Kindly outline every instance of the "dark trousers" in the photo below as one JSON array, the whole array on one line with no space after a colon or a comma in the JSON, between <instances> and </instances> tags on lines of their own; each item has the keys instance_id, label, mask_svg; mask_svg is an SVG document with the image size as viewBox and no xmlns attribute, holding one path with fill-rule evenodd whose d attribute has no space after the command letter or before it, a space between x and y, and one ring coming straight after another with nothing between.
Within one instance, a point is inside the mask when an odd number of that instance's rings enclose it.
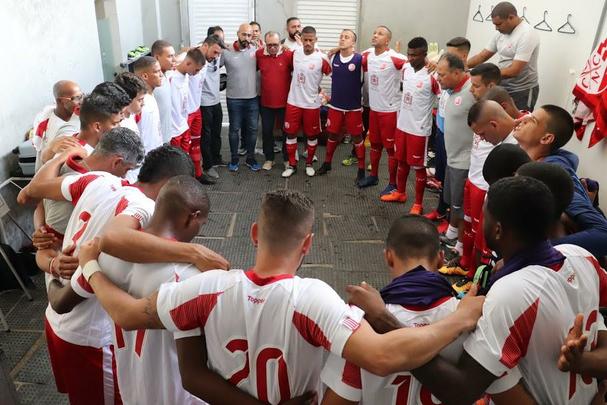
<instances>
[{"instance_id":1,"label":"dark trousers","mask_svg":"<svg viewBox=\"0 0 607 405\"><path fill-rule=\"evenodd\" d=\"M518 109L524 111L533 112L536 103L539 95L539 85L530 89L514 92L509 92L509 93Z\"/></svg>"},{"instance_id":2,"label":"dark trousers","mask_svg":"<svg viewBox=\"0 0 607 405\"><path fill-rule=\"evenodd\" d=\"M435 145L434 147L435 151L435 177L444 184L445 174L447 162L447 157L445 147L444 134L437 126L436 130ZM441 191L437 208L438 211L442 214L446 213L448 206L444 201L443 192Z\"/></svg>"},{"instance_id":3,"label":"dark trousers","mask_svg":"<svg viewBox=\"0 0 607 405\"><path fill-rule=\"evenodd\" d=\"M221 152L221 133L223 116L221 104L219 103L212 106L205 106L201 107L201 110L203 118L203 129L202 133L201 146L203 158L203 166L204 170L208 170L213 166L222 161Z\"/></svg>"},{"instance_id":4,"label":"dark trousers","mask_svg":"<svg viewBox=\"0 0 607 405\"><path fill-rule=\"evenodd\" d=\"M289 161L286 153L286 149L284 143L284 134L282 131L284 120L285 108L272 108L261 106L260 109L262 124L263 150L266 160L271 161L275 161L274 144L275 139L274 136L274 130L277 120L281 129L281 135L280 140L283 153L283 157L285 161Z\"/></svg>"}]
</instances>

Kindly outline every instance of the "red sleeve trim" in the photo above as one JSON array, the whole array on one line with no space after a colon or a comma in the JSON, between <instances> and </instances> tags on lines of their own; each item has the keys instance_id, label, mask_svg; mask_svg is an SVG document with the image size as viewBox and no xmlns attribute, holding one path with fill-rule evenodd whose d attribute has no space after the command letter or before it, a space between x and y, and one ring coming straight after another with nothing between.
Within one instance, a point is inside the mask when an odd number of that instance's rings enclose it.
<instances>
[{"instance_id":1,"label":"red sleeve trim","mask_svg":"<svg viewBox=\"0 0 607 405\"><path fill-rule=\"evenodd\" d=\"M540 302L539 297L518 317L510 328L510 334L506 339L502 348L500 362L510 369L517 365L521 358L525 357L533 330Z\"/></svg>"},{"instance_id":2,"label":"red sleeve trim","mask_svg":"<svg viewBox=\"0 0 607 405\"><path fill-rule=\"evenodd\" d=\"M342 382L351 387L357 389L362 389L361 371L359 367L353 364L346 360L342 374Z\"/></svg>"},{"instance_id":3,"label":"red sleeve trim","mask_svg":"<svg viewBox=\"0 0 607 405\"><path fill-rule=\"evenodd\" d=\"M324 58L322 60L322 70L323 74L327 75L331 74L332 70L330 63Z\"/></svg>"},{"instance_id":4,"label":"red sleeve trim","mask_svg":"<svg viewBox=\"0 0 607 405\"><path fill-rule=\"evenodd\" d=\"M36 132L36 136L43 138L48 126L49 119L48 118L45 120L41 121L37 127Z\"/></svg>"},{"instance_id":5,"label":"red sleeve trim","mask_svg":"<svg viewBox=\"0 0 607 405\"><path fill-rule=\"evenodd\" d=\"M328 350L331 348L331 343L318 324L317 324L311 319L305 315L298 312L294 312L292 322L304 340L313 346L317 347L321 346Z\"/></svg>"},{"instance_id":6,"label":"red sleeve trim","mask_svg":"<svg viewBox=\"0 0 607 405\"><path fill-rule=\"evenodd\" d=\"M599 279L599 306L603 307L607 306L607 274L603 268L600 265L595 257L591 256L585 258L593 265Z\"/></svg>"},{"instance_id":7,"label":"red sleeve trim","mask_svg":"<svg viewBox=\"0 0 607 405\"><path fill-rule=\"evenodd\" d=\"M216 292L218 293L202 294L178 306L170 311L170 315L177 328L181 330L189 330L199 327L204 328L210 314L216 305L218 298L223 292Z\"/></svg>"},{"instance_id":8,"label":"red sleeve trim","mask_svg":"<svg viewBox=\"0 0 607 405\"><path fill-rule=\"evenodd\" d=\"M363 72L367 72L368 70L368 52L364 52L362 55L362 59L361 63L363 71Z\"/></svg>"},{"instance_id":9,"label":"red sleeve trim","mask_svg":"<svg viewBox=\"0 0 607 405\"><path fill-rule=\"evenodd\" d=\"M99 175L89 174L90 175L85 175L81 177L76 181L69 186L69 192L72 199L71 203L75 206L78 203L79 199L82 195L89 184L99 177Z\"/></svg>"},{"instance_id":10,"label":"red sleeve trim","mask_svg":"<svg viewBox=\"0 0 607 405\"><path fill-rule=\"evenodd\" d=\"M395 68L398 70L402 70L403 67L406 63L407 61L408 60L399 58L400 57L391 56L391 59Z\"/></svg>"},{"instance_id":11,"label":"red sleeve trim","mask_svg":"<svg viewBox=\"0 0 607 405\"><path fill-rule=\"evenodd\" d=\"M117 204L116 206L114 215L117 216L121 214L127 207L128 209L129 202L127 198L123 196Z\"/></svg>"},{"instance_id":12,"label":"red sleeve trim","mask_svg":"<svg viewBox=\"0 0 607 405\"><path fill-rule=\"evenodd\" d=\"M77 281L81 288L82 288L86 291L91 294L94 294L94 292L92 288L88 282L86 280L82 274L78 277Z\"/></svg>"}]
</instances>

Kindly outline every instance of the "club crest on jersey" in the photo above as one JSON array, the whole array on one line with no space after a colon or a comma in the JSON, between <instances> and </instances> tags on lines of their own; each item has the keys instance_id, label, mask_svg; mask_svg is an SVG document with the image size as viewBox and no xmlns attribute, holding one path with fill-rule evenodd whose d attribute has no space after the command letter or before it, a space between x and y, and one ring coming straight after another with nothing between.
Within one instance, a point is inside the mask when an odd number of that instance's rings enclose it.
<instances>
[{"instance_id":1,"label":"club crest on jersey","mask_svg":"<svg viewBox=\"0 0 607 405\"><path fill-rule=\"evenodd\" d=\"M419 81L421 82L418 82L416 86L418 89L422 89L423 87L423 81Z\"/></svg>"},{"instance_id":2,"label":"club crest on jersey","mask_svg":"<svg viewBox=\"0 0 607 405\"><path fill-rule=\"evenodd\" d=\"M310 70L314 70L315 66L315 65L316 64L312 63L308 65L308 69Z\"/></svg>"},{"instance_id":3,"label":"club crest on jersey","mask_svg":"<svg viewBox=\"0 0 607 405\"><path fill-rule=\"evenodd\" d=\"M412 103L412 98L413 98L410 92L408 92L404 94L403 99L404 103L408 105L411 105Z\"/></svg>"},{"instance_id":4,"label":"club crest on jersey","mask_svg":"<svg viewBox=\"0 0 607 405\"><path fill-rule=\"evenodd\" d=\"M305 80L305 75L302 73L298 73L297 78L298 83L304 84L306 79Z\"/></svg>"},{"instance_id":5,"label":"club crest on jersey","mask_svg":"<svg viewBox=\"0 0 607 405\"><path fill-rule=\"evenodd\" d=\"M462 104L462 100L461 96L457 96L454 101L454 105L456 106L460 106Z\"/></svg>"},{"instance_id":6,"label":"club crest on jersey","mask_svg":"<svg viewBox=\"0 0 607 405\"><path fill-rule=\"evenodd\" d=\"M377 75L373 74L372 74L370 78L370 81L371 85L376 86L378 86L379 82L379 79Z\"/></svg>"},{"instance_id":7,"label":"club crest on jersey","mask_svg":"<svg viewBox=\"0 0 607 405\"><path fill-rule=\"evenodd\" d=\"M355 71L356 67L353 63L350 63L348 66L348 70L352 72Z\"/></svg>"}]
</instances>

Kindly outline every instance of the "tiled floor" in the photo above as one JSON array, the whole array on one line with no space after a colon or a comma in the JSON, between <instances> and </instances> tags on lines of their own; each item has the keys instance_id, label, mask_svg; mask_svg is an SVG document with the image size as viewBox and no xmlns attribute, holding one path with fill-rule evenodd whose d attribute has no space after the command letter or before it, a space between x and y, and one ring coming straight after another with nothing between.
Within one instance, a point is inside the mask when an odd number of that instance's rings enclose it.
<instances>
[{"instance_id":1,"label":"tiled floor","mask_svg":"<svg viewBox=\"0 0 607 405\"><path fill-rule=\"evenodd\" d=\"M337 151L331 172L327 176L308 178L305 174L301 163L299 172L290 179L281 179L282 163L278 164L269 172L253 173L243 164L237 174L230 173L224 168L220 169L221 180L217 184L208 188L211 204L209 221L195 242L204 244L227 257L236 269L253 265L254 251L248 237L249 228L256 215L264 191L280 188L296 189L304 192L314 201L316 209L315 238L313 249L306 258L299 275L320 278L332 285L343 296L345 285L366 281L379 288L388 282L388 274L383 263L383 242L391 221L408 210L412 204L388 204L379 202L378 194L386 184L386 155L383 156L380 185L359 191L354 185L356 167L343 167L340 163L350 150L350 145L343 145ZM43 332L43 319L46 302L42 276L34 279L37 288L31 292L35 298L30 303L20 291L0 292L0 307L7 317L11 332L0 332L0 347L5 353L5 366L15 383L19 399L24 404L67 404L66 396L56 393ZM436 203L436 195L427 192L425 202L426 209L433 209ZM411 196L413 181L411 174L408 188ZM320 160L325 155L322 146L318 153Z\"/></svg>"}]
</instances>

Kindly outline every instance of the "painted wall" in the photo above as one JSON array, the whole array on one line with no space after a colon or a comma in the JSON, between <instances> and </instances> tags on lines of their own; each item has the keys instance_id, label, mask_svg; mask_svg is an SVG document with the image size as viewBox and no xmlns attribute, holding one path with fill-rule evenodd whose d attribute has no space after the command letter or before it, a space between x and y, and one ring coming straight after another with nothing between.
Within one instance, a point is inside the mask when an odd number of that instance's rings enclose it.
<instances>
[{"instance_id":1,"label":"painted wall","mask_svg":"<svg viewBox=\"0 0 607 405\"><path fill-rule=\"evenodd\" d=\"M30 129L34 117L45 105L53 102L52 86L57 80L70 79L79 83L83 91L91 91L94 86L103 79L94 5L94 1L70 0L3 0L0 15L0 37L11 39L6 42L4 51L5 55L14 55L2 64L2 74L4 78L0 95L0 132L2 139L0 146L0 179L8 178L10 169L9 162L13 161L11 150L23 141L25 132Z\"/></svg>"},{"instance_id":2,"label":"painted wall","mask_svg":"<svg viewBox=\"0 0 607 405\"><path fill-rule=\"evenodd\" d=\"M180 4L179 0L157 0L159 9L161 33L162 39L169 41L178 50L188 40L182 38L181 25ZM150 3L156 0L142 0L145 4ZM150 46L151 42L147 45Z\"/></svg>"},{"instance_id":3,"label":"painted wall","mask_svg":"<svg viewBox=\"0 0 607 405\"><path fill-rule=\"evenodd\" d=\"M269 31L277 31L283 36L286 34L285 29L286 23L286 19L292 16L295 16L296 4L296 0L256 0L256 20L261 24L263 34Z\"/></svg>"}]
</instances>

